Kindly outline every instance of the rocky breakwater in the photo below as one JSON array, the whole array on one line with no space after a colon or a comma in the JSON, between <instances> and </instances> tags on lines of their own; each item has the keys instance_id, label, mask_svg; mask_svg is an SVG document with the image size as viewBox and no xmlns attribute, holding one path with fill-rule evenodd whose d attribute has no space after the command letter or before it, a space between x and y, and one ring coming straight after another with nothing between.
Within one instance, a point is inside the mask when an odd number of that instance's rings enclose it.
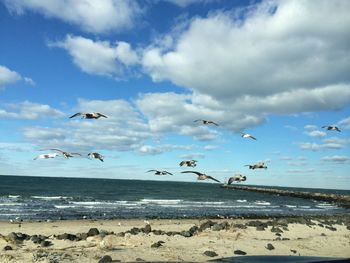
<instances>
[{"instance_id":1,"label":"rocky breakwater","mask_svg":"<svg viewBox=\"0 0 350 263\"><path fill-rule=\"evenodd\" d=\"M327 194L325 193L312 192L294 191L286 190L271 188L266 188L249 186L227 185L222 185L221 187L223 188L239 190L250 191L264 193L268 194L288 196L300 198L309 199L334 203L338 205L343 207L350 208L350 195Z\"/></svg>"}]
</instances>

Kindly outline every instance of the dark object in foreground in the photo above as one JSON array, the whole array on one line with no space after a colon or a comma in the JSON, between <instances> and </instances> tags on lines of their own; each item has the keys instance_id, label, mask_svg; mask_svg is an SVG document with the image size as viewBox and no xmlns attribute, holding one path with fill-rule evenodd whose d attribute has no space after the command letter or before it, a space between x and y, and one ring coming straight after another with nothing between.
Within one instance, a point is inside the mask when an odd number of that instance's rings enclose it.
<instances>
[{"instance_id":1,"label":"dark object in foreground","mask_svg":"<svg viewBox=\"0 0 350 263\"><path fill-rule=\"evenodd\" d=\"M324 263L328 262L335 263L346 263L350 262L350 258L345 258L325 257L321 257L299 256L241 256L239 257L233 257L217 259L208 261L209 262L221 262L244 263L274 263L272 262L281 263L295 263L293 262L300 263Z\"/></svg>"}]
</instances>

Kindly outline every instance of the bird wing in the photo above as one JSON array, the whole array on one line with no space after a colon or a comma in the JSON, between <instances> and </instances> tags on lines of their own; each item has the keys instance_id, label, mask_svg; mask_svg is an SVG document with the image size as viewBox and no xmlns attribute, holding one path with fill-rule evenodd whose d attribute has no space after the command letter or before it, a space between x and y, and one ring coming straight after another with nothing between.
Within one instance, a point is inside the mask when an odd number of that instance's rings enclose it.
<instances>
[{"instance_id":1,"label":"bird wing","mask_svg":"<svg viewBox=\"0 0 350 263\"><path fill-rule=\"evenodd\" d=\"M170 175L174 175L173 174L167 171L162 171L165 173Z\"/></svg>"},{"instance_id":2,"label":"bird wing","mask_svg":"<svg viewBox=\"0 0 350 263\"><path fill-rule=\"evenodd\" d=\"M249 136L251 139L258 140L256 138L251 135Z\"/></svg>"},{"instance_id":3,"label":"bird wing","mask_svg":"<svg viewBox=\"0 0 350 263\"><path fill-rule=\"evenodd\" d=\"M330 126L322 126L322 128L328 128Z\"/></svg>"},{"instance_id":4,"label":"bird wing","mask_svg":"<svg viewBox=\"0 0 350 263\"><path fill-rule=\"evenodd\" d=\"M157 172L157 170L149 170L146 172Z\"/></svg>"},{"instance_id":5,"label":"bird wing","mask_svg":"<svg viewBox=\"0 0 350 263\"><path fill-rule=\"evenodd\" d=\"M195 171L183 171L180 173L193 173L198 175L202 175L202 173Z\"/></svg>"},{"instance_id":6,"label":"bird wing","mask_svg":"<svg viewBox=\"0 0 350 263\"><path fill-rule=\"evenodd\" d=\"M96 113L100 116L105 118L109 118L105 115L100 113Z\"/></svg>"},{"instance_id":7,"label":"bird wing","mask_svg":"<svg viewBox=\"0 0 350 263\"><path fill-rule=\"evenodd\" d=\"M182 161L178 164L181 166L182 166L187 162L183 161Z\"/></svg>"},{"instance_id":8,"label":"bird wing","mask_svg":"<svg viewBox=\"0 0 350 263\"><path fill-rule=\"evenodd\" d=\"M77 155L82 156L80 153L69 153L72 155Z\"/></svg>"},{"instance_id":9,"label":"bird wing","mask_svg":"<svg viewBox=\"0 0 350 263\"><path fill-rule=\"evenodd\" d=\"M69 117L69 118L73 118L77 116L83 115L84 114L80 112L78 113L77 113Z\"/></svg>"},{"instance_id":10,"label":"bird wing","mask_svg":"<svg viewBox=\"0 0 350 263\"><path fill-rule=\"evenodd\" d=\"M195 122L202 121L204 120L198 119L196 120L193 121Z\"/></svg>"},{"instance_id":11,"label":"bird wing","mask_svg":"<svg viewBox=\"0 0 350 263\"><path fill-rule=\"evenodd\" d=\"M234 177L230 177L228 181L229 186L234 180Z\"/></svg>"},{"instance_id":12,"label":"bird wing","mask_svg":"<svg viewBox=\"0 0 350 263\"><path fill-rule=\"evenodd\" d=\"M208 122L211 123L217 126L220 126L218 124L212 121Z\"/></svg>"},{"instance_id":13,"label":"bird wing","mask_svg":"<svg viewBox=\"0 0 350 263\"><path fill-rule=\"evenodd\" d=\"M220 181L210 176L207 176L207 178L215 181L220 183Z\"/></svg>"},{"instance_id":14,"label":"bird wing","mask_svg":"<svg viewBox=\"0 0 350 263\"><path fill-rule=\"evenodd\" d=\"M54 151L59 151L57 152L63 153L63 151L58 149L48 149Z\"/></svg>"}]
</instances>

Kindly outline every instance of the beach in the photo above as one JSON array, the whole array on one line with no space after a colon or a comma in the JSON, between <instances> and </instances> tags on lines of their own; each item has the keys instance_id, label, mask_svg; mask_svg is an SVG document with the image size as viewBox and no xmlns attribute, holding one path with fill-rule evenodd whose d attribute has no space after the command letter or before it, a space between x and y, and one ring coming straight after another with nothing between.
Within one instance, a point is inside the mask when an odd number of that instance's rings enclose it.
<instances>
[{"instance_id":1,"label":"beach","mask_svg":"<svg viewBox=\"0 0 350 263\"><path fill-rule=\"evenodd\" d=\"M200 262L235 256L270 255L315 256L340 257L350 257L350 215L335 216L299 217L291 217L256 219L158 219L147 220L139 219L88 220L26 221L18 223L0 221L0 262L111 262L110 258L115 262L156 261L179 261Z\"/></svg>"}]
</instances>

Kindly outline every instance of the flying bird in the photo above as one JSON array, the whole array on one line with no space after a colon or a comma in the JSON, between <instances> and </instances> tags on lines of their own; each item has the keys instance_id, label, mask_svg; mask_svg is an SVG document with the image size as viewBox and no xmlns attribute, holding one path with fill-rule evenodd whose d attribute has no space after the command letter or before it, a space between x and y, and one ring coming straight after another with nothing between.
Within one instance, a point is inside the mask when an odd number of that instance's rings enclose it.
<instances>
[{"instance_id":1,"label":"flying bird","mask_svg":"<svg viewBox=\"0 0 350 263\"><path fill-rule=\"evenodd\" d=\"M155 175L165 175L170 174L168 175L173 175L173 174L167 171L152 170L150 170L146 172L154 172Z\"/></svg>"},{"instance_id":2,"label":"flying bird","mask_svg":"<svg viewBox=\"0 0 350 263\"><path fill-rule=\"evenodd\" d=\"M78 113L77 113L69 117L69 118L73 118L78 116L82 116L82 118L89 119L99 119L101 117L108 118L108 117L100 113L96 112L88 113L84 113L80 112Z\"/></svg>"},{"instance_id":3,"label":"flying bird","mask_svg":"<svg viewBox=\"0 0 350 263\"><path fill-rule=\"evenodd\" d=\"M35 157L33 160L40 159L45 159L54 158L60 155L57 153L48 153L46 154L41 154Z\"/></svg>"},{"instance_id":4,"label":"flying bird","mask_svg":"<svg viewBox=\"0 0 350 263\"><path fill-rule=\"evenodd\" d=\"M212 180L220 183L220 181L210 176L203 173L202 173L195 171L183 171L180 173L193 173L197 175L197 177L198 175L197 180L203 180L210 179Z\"/></svg>"},{"instance_id":5,"label":"flying bird","mask_svg":"<svg viewBox=\"0 0 350 263\"><path fill-rule=\"evenodd\" d=\"M249 166L249 169L254 169L252 170L257 169L267 169L267 167L264 162L258 162L258 163L251 165L246 165L244 166Z\"/></svg>"},{"instance_id":6,"label":"flying bird","mask_svg":"<svg viewBox=\"0 0 350 263\"><path fill-rule=\"evenodd\" d=\"M249 134L248 133L240 132L241 136L241 137L246 138L250 138L256 140L258 140L256 138Z\"/></svg>"},{"instance_id":7,"label":"flying bird","mask_svg":"<svg viewBox=\"0 0 350 263\"><path fill-rule=\"evenodd\" d=\"M234 175L235 176L229 178L228 183L228 185L232 184L234 182L239 182L246 181L247 177L246 179L246 176L242 176L241 174L238 174Z\"/></svg>"},{"instance_id":8,"label":"flying bird","mask_svg":"<svg viewBox=\"0 0 350 263\"><path fill-rule=\"evenodd\" d=\"M341 130L336 126L322 126L322 128L325 128L330 131L336 131L341 132Z\"/></svg>"},{"instance_id":9,"label":"flying bird","mask_svg":"<svg viewBox=\"0 0 350 263\"><path fill-rule=\"evenodd\" d=\"M96 152L92 152L88 154L88 157L91 159L98 159L102 162L104 162L103 158L104 158L102 155Z\"/></svg>"},{"instance_id":10,"label":"flying bird","mask_svg":"<svg viewBox=\"0 0 350 263\"><path fill-rule=\"evenodd\" d=\"M196 162L198 161L194 160L183 160L185 161L181 161L179 165L181 166L194 167L196 166Z\"/></svg>"},{"instance_id":11,"label":"flying bird","mask_svg":"<svg viewBox=\"0 0 350 263\"><path fill-rule=\"evenodd\" d=\"M60 152L63 156L63 157L67 159L71 157L74 157L74 155L78 155L81 156L81 154L77 153L72 153L60 150L61 149L47 149L49 150L56 151Z\"/></svg>"},{"instance_id":12,"label":"flying bird","mask_svg":"<svg viewBox=\"0 0 350 263\"><path fill-rule=\"evenodd\" d=\"M201 123L205 125L212 124L218 126L220 126L218 124L213 121L209 120L200 119L193 121L195 122L199 122L197 121L203 122Z\"/></svg>"}]
</instances>

